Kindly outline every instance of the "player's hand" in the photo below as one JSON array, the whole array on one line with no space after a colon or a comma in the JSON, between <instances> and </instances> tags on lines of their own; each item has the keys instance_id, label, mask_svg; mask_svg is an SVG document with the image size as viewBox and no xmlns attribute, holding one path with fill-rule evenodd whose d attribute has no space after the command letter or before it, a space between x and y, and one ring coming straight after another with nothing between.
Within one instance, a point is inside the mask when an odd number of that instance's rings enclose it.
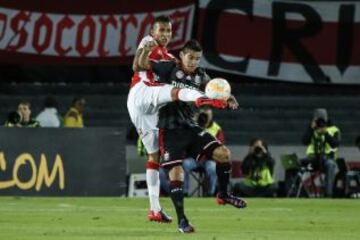
<instances>
[{"instance_id":1,"label":"player's hand","mask_svg":"<svg viewBox=\"0 0 360 240\"><path fill-rule=\"evenodd\" d=\"M239 104L236 99L232 94L227 101L228 107L228 108L233 109L237 109L239 106Z\"/></svg>"},{"instance_id":2,"label":"player's hand","mask_svg":"<svg viewBox=\"0 0 360 240\"><path fill-rule=\"evenodd\" d=\"M156 41L149 41L145 43L144 46L144 50L150 51L155 47L158 45Z\"/></svg>"}]
</instances>

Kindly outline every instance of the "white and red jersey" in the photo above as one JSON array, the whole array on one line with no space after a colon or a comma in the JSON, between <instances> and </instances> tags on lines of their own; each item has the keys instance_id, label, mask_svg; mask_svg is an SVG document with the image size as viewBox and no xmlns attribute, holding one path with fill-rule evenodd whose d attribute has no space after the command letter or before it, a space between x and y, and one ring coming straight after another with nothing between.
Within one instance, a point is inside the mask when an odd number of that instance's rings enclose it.
<instances>
[{"instance_id":1,"label":"white and red jersey","mask_svg":"<svg viewBox=\"0 0 360 240\"><path fill-rule=\"evenodd\" d=\"M142 81L147 85L150 86L155 86L161 84L156 81L156 76L151 70L141 71L135 72L132 78L130 88L132 87L139 82ZM171 54L169 53L166 47L160 46L156 46L151 52L149 56L149 61L151 62L166 61L172 61L176 58ZM144 37L140 43L138 47L138 49L143 48L146 43L150 41L156 41L149 35L145 37Z\"/></svg>"},{"instance_id":2,"label":"white and red jersey","mask_svg":"<svg viewBox=\"0 0 360 240\"><path fill-rule=\"evenodd\" d=\"M131 120L136 128L148 153L156 153L159 149L159 144L158 135L159 133L157 125L158 121L158 109L165 104L172 101L171 92L174 86L157 82L158 76L154 74L151 69L146 71L139 71L134 73L131 84L127 102L127 106ZM165 47L156 46L149 55L151 63L162 61L173 61L174 56L169 53ZM149 41L155 41L151 36L148 36L143 38L138 48L143 48L145 43Z\"/></svg>"}]
</instances>

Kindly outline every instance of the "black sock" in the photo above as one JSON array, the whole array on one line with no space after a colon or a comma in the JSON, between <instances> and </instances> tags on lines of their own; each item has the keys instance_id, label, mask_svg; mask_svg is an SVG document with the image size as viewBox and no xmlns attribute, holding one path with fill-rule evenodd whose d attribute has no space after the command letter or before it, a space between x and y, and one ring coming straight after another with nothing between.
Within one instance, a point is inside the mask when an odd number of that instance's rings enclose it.
<instances>
[{"instance_id":1,"label":"black sock","mask_svg":"<svg viewBox=\"0 0 360 240\"><path fill-rule=\"evenodd\" d=\"M183 186L183 182L181 181L171 181L170 184L170 196L175 207L178 219L178 224L182 218L185 218L184 209L184 199Z\"/></svg>"},{"instance_id":2,"label":"black sock","mask_svg":"<svg viewBox=\"0 0 360 240\"><path fill-rule=\"evenodd\" d=\"M219 192L220 196L227 196L227 190L229 182L231 165L229 165L231 164L227 162L225 163L217 163L216 168L216 172L218 179L219 188Z\"/></svg>"}]
</instances>

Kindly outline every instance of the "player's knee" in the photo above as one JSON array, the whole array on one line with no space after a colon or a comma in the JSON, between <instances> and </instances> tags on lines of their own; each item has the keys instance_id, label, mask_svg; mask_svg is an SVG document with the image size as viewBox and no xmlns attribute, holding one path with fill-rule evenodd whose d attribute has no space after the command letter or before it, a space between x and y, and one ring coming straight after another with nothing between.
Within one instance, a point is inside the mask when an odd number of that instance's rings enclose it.
<instances>
[{"instance_id":1,"label":"player's knee","mask_svg":"<svg viewBox=\"0 0 360 240\"><path fill-rule=\"evenodd\" d=\"M175 166L170 169L169 172L169 177L170 181L184 181L184 174L183 169L181 165L177 166Z\"/></svg>"},{"instance_id":2,"label":"player's knee","mask_svg":"<svg viewBox=\"0 0 360 240\"><path fill-rule=\"evenodd\" d=\"M154 153L148 154L148 161L158 163L160 163L160 159L159 152Z\"/></svg>"},{"instance_id":3,"label":"player's knee","mask_svg":"<svg viewBox=\"0 0 360 240\"><path fill-rule=\"evenodd\" d=\"M223 146L220 146L216 148L213 153L213 159L218 162L229 162L231 157L231 153L229 149L227 147Z\"/></svg>"}]
</instances>

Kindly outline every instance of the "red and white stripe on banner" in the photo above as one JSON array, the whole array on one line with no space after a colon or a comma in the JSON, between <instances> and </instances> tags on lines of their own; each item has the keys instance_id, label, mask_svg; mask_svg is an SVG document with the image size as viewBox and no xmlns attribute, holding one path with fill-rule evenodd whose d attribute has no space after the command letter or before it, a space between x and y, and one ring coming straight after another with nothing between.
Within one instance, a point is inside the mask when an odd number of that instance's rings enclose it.
<instances>
[{"instance_id":1,"label":"red and white stripe on banner","mask_svg":"<svg viewBox=\"0 0 360 240\"><path fill-rule=\"evenodd\" d=\"M299 82L315 82L320 83L327 82L360 84L360 2L350 1L326 2L267 0L244 0L240 1L232 0L224 2L220 0L200 0L200 8L198 32L198 37L204 48L204 67L237 74L269 79Z\"/></svg>"},{"instance_id":2,"label":"red and white stripe on banner","mask_svg":"<svg viewBox=\"0 0 360 240\"><path fill-rule=\"evenodd\" d=\"M173 36L169 49L179 49L191 36L195 8L194 1L186 0L180 0L173 4L169 4L163 1L156 0L151 2L135 1L106 1L97 6L99 2L91 1L78 1L74 4L67 0L57 8L55 1L30 1L8 1L0 1L0 62L4 62L67 63L130 63L139 42L149 31L155 17L161 15L168 15L173 21Z\"/></svg>"}]
</instances>

